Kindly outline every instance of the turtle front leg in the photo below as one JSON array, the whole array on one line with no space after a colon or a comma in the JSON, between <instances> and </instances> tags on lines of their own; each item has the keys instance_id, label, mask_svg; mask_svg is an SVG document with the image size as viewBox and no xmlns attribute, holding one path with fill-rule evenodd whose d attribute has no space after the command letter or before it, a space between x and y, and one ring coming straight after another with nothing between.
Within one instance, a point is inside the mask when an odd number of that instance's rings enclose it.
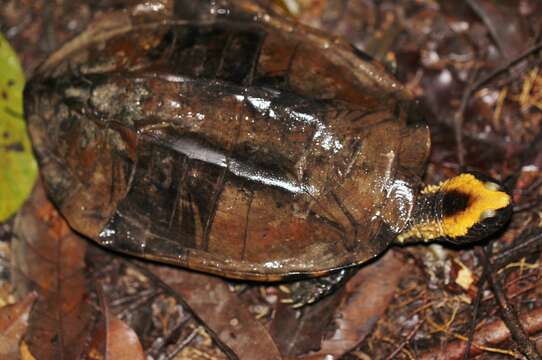
<instances>
[{"instance_id":1,"label":"turtle front leg","mask_svg":"<svg viewBox=\"0 0 542 360\"><path fill-rule=\"evenodd\" d=\"M326 276L312 279L306 279L289 283L280 287L289 294L289 298L283 300L283 302L291 303L293 308L299 308L316 302L320 300L324 297L331 294L339 288L359 270L359 267L353 267L333 272Z\"/></svg>"}]
</instances>

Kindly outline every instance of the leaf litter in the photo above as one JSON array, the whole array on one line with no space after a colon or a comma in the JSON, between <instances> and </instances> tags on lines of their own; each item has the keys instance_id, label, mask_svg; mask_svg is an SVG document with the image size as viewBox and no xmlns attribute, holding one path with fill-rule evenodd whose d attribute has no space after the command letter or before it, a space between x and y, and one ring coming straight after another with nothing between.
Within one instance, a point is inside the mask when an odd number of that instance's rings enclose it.
<instances>
[{"instance_id":1,"label":"leaf litter","mask_svg":"<svg viewBox=\"0 0 542 360\"><path fill-rule=\"evenodd\" d=\"M466 249L440 246L402 248L397 250L409 268L392 288L384 286L372 288L375 294L388 291L386 301L363 310L375 316L366 322L359 314L342 320L352 328L341 334L337 321L350 303L362 306L354 301L357 290L348 287L319 303L303 309L292 309L279 302L283 294L279 287L268 285L227 283L201 274L191 287L182 287L182 270L173 269L157 270L162 265L152 265L151 272L138 262L134 264L117 255L75 255L76 260L91 265L68 267L69 262L50 255L65 248L57 245L28 243L20 246L13 240L13 283L21 296L30 289L43 293L32 311L30 318L29 329L47 325L47 335L62 333L66 327L61 321L67 310L82 307L76 328L88 323L99 324L102 313L96 299L95 282L99 279L109 310L136 331L146 354L153 358L242 358L248 344L235 339L265 338L272 355L278 348L284 358L308 357L334 344L346 343L344 358L432 358L476 356L480 359L516 357L521 348L499 317L503 311L495 301L494 289L487 288L488 275L501 284L506 300L516 308L527 340L539 345L532 336L540 333L540 251L542 247L541 224L540 139L542 84L540 35L542 4L535 0L523 0L506 4L486 0L470 1L460 4L443 1L380 1L341 2L316 0L261 1L265 6L331 33L342 36L382 61L426 103L433 137L433 151L426 175L427 182L437 182L466 168L480 170L502 179L513 188L516 207L514 218L507 230L492 239L491 275L482 269L483 255L474 246ZM27 73L51 50L29 45L47 43L52 49L82 28L93 15L124 5L121 0L80 1L42 13L48 6L46 1L11 0L0 12L0 21L23 60ZM32 331L27 334L29 348L51 357L60 346L54 341L54 349ZM213 292L210 283L217 287L218 304L229 304L226 314L202 297ZM458 274L466 269L470 272L468 286L457 285ZM504 32L497 26L504 21L515 25ZM23 231L27 223L50 222L43 217L18 226ZM15 23L18 18L32 20L25 26ZM29 263L39 262L45 258L43 270ZM61 291L72 286L75 290L72 295ZM47 315L40 301L52 309ZM389 280L379 272L382 284ZM73 17L75 7L81 17ZM53 277L40 276L41 270ZM236 290L227 294L224 289Z\"/></svg>"}]
</instances>

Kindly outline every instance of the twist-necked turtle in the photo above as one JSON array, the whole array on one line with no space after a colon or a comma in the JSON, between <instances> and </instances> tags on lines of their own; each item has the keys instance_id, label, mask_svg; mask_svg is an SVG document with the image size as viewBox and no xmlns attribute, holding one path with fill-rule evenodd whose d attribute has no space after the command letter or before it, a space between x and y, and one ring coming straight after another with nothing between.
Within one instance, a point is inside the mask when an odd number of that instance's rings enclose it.
<instances>
[{"instance_id":1,"label":"twist-necked turtle","mask_svg":"<svg viewBox=\"0 0 542 360\"><path fill-rule=\"evenodd\" d=\"M473 174L462 174L439 185L423 187L420 180L430 148L430 137L426 123L416 112L411 94L378 64L343 41L268 14L248 14L233 7L195 14L191 19L175 14L163 18L123 15L102 20L52 54L37 71L25 90L26 117L48 194L74 229L104 246L127 253L232 278L273 281L294 274L320 275L365 262L381 253L394 241L447 239L454 242L485 237L503 224L510 216L511 198L496 181Z\"/></svg>"}]
</instances>

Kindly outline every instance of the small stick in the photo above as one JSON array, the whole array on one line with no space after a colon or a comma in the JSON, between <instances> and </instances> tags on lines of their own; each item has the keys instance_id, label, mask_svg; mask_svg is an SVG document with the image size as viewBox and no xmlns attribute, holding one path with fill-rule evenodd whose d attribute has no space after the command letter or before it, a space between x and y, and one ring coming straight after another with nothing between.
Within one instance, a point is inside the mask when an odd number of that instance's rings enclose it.
<instances>
[{"instance_id":1,"label":"small stick","mask_svg":"<svg viewBox=\"0 0 542 360\"><path fill-rule=\"evenodd\" d=\"M512 306L507 300L499 281L495 277L493 266L489 260L492 250L492 242L486 247L488 248L482 250L480 258L481 258L488 282L492 289L501 311L500 311L502 319L508 328L512 336L512 337L519 347L521 352L530 360L541 360L542 358L535 345L530 339L522 327L515 311Z\"/></svg>"},{"instance_id":2,"label":"small stick","mask_svg":"<svg viewBox=\"0 0 542 360\"><path fill-rule=\"evenodd\" d=\"M463 360L468 360L476 328L477 319L479 308L481 301L483 292L487 279L487 275L484 268L484 271L478 282L477 287L478 290L476 296L474 304L473 303L474 308L472 313L472 317L470 322L469 327L468 339L463 357Z\"/></svg>"},{"instance_id":3,"label":"small stick","mask_svg":"<svg viewBox=\"0 0 542 360\"><path fill-rule=\"evenodd\" d=\"M424 321L419 321L411 330L407 335L405 339L401 342L393 352L387 356L385 360L391 360L395 358L395 357L408 343L417 332L422 325L423 325Z\"/></svg>"}]
</instances>

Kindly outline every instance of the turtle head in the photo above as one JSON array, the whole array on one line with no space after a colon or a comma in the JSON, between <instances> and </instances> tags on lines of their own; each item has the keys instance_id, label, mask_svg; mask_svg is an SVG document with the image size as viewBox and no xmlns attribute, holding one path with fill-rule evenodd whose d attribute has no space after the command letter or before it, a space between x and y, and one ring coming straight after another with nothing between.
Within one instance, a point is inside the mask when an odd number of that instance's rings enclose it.
<instances>
[{"instance_id":1,"label":"turtle head","mask_svg":"<svg viewBox=\"0 0 542 360\"><path fill-rule=\"evenodd\" d=\"M426 186L421 192L411 226L405 231L398 235L397 239L401 242L416 240L430 241L437 240L444 240L455 243L464 243L483 239L500 229L510 218L512 210L512 199L510 195L499 182L487 176L477 173L464 173L438 184Z\"/></svg>"}]
</instances>

